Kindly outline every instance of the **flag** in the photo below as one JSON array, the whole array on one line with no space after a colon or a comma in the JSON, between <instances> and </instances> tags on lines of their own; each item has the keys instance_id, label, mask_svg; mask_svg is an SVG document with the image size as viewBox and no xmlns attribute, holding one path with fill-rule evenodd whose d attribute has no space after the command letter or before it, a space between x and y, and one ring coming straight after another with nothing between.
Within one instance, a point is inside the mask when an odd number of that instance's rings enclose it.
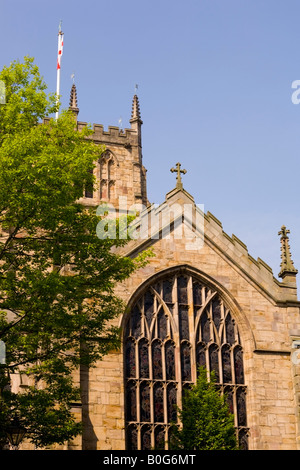
<instances>
[{"instance_id":1,"label":"flag","mask_svg":"<svg viewBox=\"0 0 300 470\"><path fill-rule=\"evenodd\" d=\"M57 66L57 87L56 91L57 99L57 105L59 105L60 87L60 75L61 63L61 59L63 51L64 39L64 35L61 30L61 25L62 21L61 20L59 25L58 42L58 47ZM56 119L58 119L58 106L57 108L56 115Z\"/></svg>"},{"instance_id":2,"label":"flag","mask_svg":"<svg viewBox=\"0 0 300 470\"><path fill-rule=\"evenodd\" d=\"M61 67L60 62L61 64L61 58L63 51L63 43L64 37L63 33L60 32L59 34L58 45L58 52L57 65L57 69L58 71Z\"/></svg>"}]
</instances>

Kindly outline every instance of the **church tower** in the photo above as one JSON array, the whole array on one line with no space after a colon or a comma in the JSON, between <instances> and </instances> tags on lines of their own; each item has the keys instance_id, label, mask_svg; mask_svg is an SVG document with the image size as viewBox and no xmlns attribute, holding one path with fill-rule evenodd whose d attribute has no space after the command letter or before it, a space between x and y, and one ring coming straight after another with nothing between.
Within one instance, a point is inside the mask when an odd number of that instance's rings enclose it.
<instances>
[{"instance_id":1,"label":"church tower","mask_svg":"<svg viewBox=\"0 0 300 470\"><path fill-rule=\"evenodd\" d=\"M97 183L95 188L87 188L81 202L88 206L97 206L102 202L106 202L110 204L118 211L121 196L125 200L127 209L136 204L147 206L148 202L147 198L146 183L146 170L143 165L142 160L142 142L141 127L143 123L141 117L138 96L135 94L133 98L130 122L131 127L123 129L113 126L109 126L106 132L102 124L93 124L94 133L91 137L96 144L105 145L105 151L96 163L96 167L94 170ZM73 112L76 118L78 131L88 124L77 120L79 110L77 100L76 87L74 83L71 88L69 110Z\"/></svg>"}]
</instances>

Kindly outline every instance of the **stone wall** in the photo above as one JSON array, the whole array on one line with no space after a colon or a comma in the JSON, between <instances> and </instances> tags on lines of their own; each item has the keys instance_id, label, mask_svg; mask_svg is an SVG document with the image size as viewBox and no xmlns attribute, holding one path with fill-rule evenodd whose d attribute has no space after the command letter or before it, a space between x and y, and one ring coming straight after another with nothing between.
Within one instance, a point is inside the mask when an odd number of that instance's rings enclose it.
<instances>
[{"instance_id":1,"label":"stone wall","mask_svg":"<svg viewBox=\"0 0 300 470\"><path fill-rule=\"evenodd\" d=\"M120 285L116 291L127 304L138 289L142 289L142 284L157 273L180 266L187 266L207 282L218 289L232 309L232 313L239 327L244 354L245 377L247 389L247 413L250 432L249 441L250 449L299 449L299 417L300 377L299 366L291 361L292 343L293 338L300 338L300 325L299 304L295 299L295 289L286 287L274 278L271 269L262 262L253 260L242 243L223 234L220 225L211 217L206 215L205 240L203 248L199 251L186 250L185 239L175 239L172 233L170 239L153 240L154 257L145 268L141 269ZM89 374L89 419L96 437L96 449L124 449L124 396L123 353L122 349L107 356ZM139 246L145 246L139 241L135 241L126 248L128 254L139 251ZM84 436L84 448L88 448L88 436ZM120 316L118 323L121 327L123 320Z\"/></svg>"}]
</instances>

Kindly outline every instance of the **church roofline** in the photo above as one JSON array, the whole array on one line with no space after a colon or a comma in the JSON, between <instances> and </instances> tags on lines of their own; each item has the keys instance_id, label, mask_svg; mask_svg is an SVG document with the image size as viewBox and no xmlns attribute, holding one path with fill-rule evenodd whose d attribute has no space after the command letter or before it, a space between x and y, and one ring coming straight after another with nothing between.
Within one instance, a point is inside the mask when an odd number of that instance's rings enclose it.
<instances>
[{"instance_id":1,"label":"church roofline","mask_svg":"<svg viewBox=\"0 0 300 470\"><path fill-rule=\"evenodd\" d=\"M274 277L272 268L260 258L255 259L249 254L247 246L235 235L229 236L223 229L222 223L209 211L204 214L204 241L225 260L236 269L254 285L259 289L261 293L275 304L279 303L286 306L300 305L297 299L297 287L280 281ZM184 190L176 190L176 188L167 194L166 199L163 203L156 207L151 203L141 215L145 217L155 208L156 213L162 212L168 204L184 204L188 201L192 202L197 210L201 212L195 203L191 195ZM133 257L143 250L155 245L162 238L154 238L163 232L161 228L146 238L130 241L123 249L124 255ZM171 220L170 233L174 232L174 228L182 219L182 215L180 214ZM140 219L135 222L137 228ZM193 221L188 221L190 227Z\"/></svg>"}]
</instances>

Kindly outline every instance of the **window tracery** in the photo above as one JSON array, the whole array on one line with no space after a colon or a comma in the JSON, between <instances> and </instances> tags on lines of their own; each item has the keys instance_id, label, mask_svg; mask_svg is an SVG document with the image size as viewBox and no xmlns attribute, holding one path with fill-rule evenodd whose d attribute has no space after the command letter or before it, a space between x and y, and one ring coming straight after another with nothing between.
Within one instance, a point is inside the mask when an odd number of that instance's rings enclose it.
<instances>
[{"instance_id":1,"label":"window tracery","mask_svg":"<svg viewBox=\"0 0 300 470\"><path fill-rule=\"evenodd\" d=\"M154 283L141 295L133 307L125 325L124 357L125 361L126 443L128 449L165 449L168 445L171 422L177 422L176 407L181 405L182 391L196 381L198 366L205 366L209 372L214 371L217 383L221 391L226 397L230 410L234 415L235 423L241 447L247 449L246 387L244 382L243 351L237 325L230 311L218 293L203 284L193 276L186 273L169 276Z\"/></svg>"}]
</instances>

